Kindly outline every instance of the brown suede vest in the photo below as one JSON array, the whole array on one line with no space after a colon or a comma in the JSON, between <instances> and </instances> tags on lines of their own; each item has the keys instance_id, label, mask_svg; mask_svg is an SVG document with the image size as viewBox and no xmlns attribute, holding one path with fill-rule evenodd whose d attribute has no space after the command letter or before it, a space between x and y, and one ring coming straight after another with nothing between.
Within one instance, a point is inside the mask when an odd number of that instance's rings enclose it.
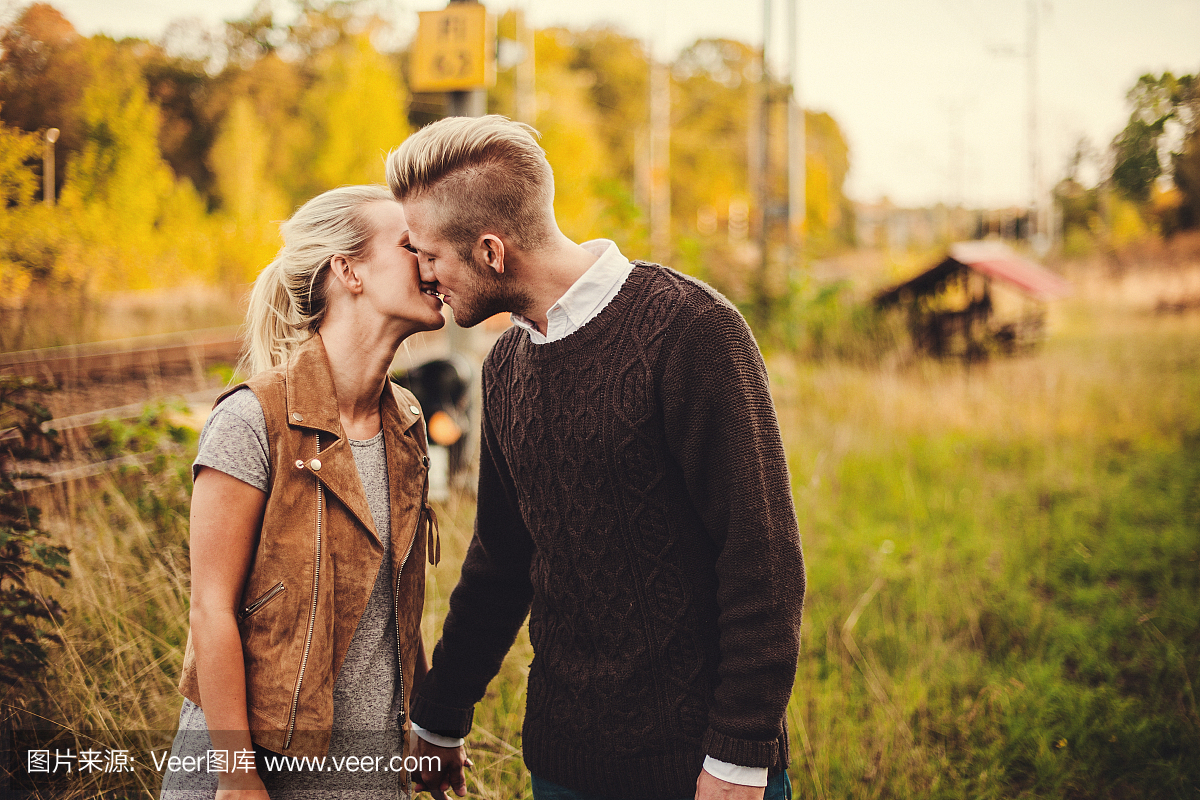
<instances>
[{"instance_id":1,"label":"brown suede vest","mask_svg":"<svg viewBox=\"0 0 1200 800\"><path fill-rule=\"evenodd\" d=\"M269 750L296 756L326 755L332 726L333 686L370 595L385 553L375 530L367 499L341 423L326 353L319 333L303 344L285 366L266 371L246 382L263 407L269 437L270 485L256 554L237 609L244 658L249 722L254 743ZM425 425L416 400L409 392L388 382L393 391L383 393L381 409L390 492L391 556L398 637L397 654L404 691L405 720L417 654L425 586L424 561L438 551L427 495L428 487ZM203 708L190 633L179 691Z\"/></svg>"}]
</instances>

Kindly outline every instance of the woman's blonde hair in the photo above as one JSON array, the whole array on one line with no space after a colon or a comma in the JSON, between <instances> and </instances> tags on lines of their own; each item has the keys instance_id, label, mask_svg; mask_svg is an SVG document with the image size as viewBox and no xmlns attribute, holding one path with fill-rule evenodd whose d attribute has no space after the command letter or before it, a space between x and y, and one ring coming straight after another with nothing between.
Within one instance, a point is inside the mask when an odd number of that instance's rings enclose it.
<instances>
[{"instance_id":1,"label":"woman's blonde hair","mask_svg":"<svg viewBox=\"0 0 1200 800\"><path fill-rule=\"evenodd\" d=\"M356 259L365 256L375 230L367 207L380 201L395 202L387 188L375 185L343 186L310 199L280 226L284 244L275 258L256 278L250 297L246 320L246 349L238 369L247 378L286 362L294 350L318 330L326 314L326 279L332 258L337 254Z\"/></svg>"}]
</instances>

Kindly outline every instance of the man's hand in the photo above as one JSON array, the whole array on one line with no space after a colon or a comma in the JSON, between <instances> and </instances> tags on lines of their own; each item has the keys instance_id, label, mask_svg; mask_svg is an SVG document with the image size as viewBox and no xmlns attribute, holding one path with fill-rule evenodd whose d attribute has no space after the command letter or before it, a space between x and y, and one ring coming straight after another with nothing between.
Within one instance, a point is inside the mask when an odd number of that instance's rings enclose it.
<instances>
[{"instance_id":1,"label":"man's hand","mask_svg":"<svg viewBox=\"0 0 1200 800\"><path fill-rule=\"evenodd\" d=\"M216 800L269 800L267 792L263 783L256 771L236 771L221 774L218 779L218 788L216 794Z\"/></svg>"},{"instance_id":2,"label":"man's hand","mask_svg":"<svg viewBox=\"0 0 1200 800\"><path fill-rule=\"evenodd\" d=\"M449 748L442 748L428 742L415 733L411 733L412 745L412 755L417 758L421 771L412 775L414 792L428 791L435 800L446 800L446 792L451 789L458 797L466 796L464 767L474 767L473 763L466 755L465 747ZM440 765L440 771L426 768L431 765L431 760L433 765Z\"/></svg>"},{"instance_id":3,"label":"man's hand","mask_svg":"<svg viewBox=\"0 0 1200 800\"><path fill-rule=\"evenodd\" d=\"M766 787L758 787L729 783L717 778L706 771L702 770L697 781L696 800L763 800Z\"/></svg>"}]
</instances>

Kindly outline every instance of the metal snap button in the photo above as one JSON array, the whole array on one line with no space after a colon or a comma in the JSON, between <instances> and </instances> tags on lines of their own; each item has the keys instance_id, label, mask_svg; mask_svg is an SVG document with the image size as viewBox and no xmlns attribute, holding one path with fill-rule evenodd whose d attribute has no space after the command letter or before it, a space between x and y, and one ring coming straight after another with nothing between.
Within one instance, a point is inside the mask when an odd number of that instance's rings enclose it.
<instances>
[{"instance_id":1,"label":"metal snap button","mask_svg":"<svg viewBox=\"0 0 1200 800\"><path fill-rule=\"evenodd\" d=\"M410 405L409 410L414 414L420 415L420 408L414 405Z\"/></svg>"},{"instance_id":2,"label":"metal snap button","mask_svg":"<svg viewBox=\"0 0 1200 800\"><path fill-rule=\"evenodd\" d=\"M322 465L321 461L317 458L313 458L309 463L310 468L314 471L318 471L321 469Z\"/></svg>"},{"instance_id":3,"label":"metal snap button","mask_svg":"<svg viewBox=\"0 0 1200 800\"><path fill-rule=\"evenodd\" d=\"M297 459L295 462L295 466L300 469L303 469L305 466L303 460Z\"/></svg>"},{"instance_id":4,"label":"metal snap button","mask_svg":"<svg viewBox=\"0 0 1200 800\"><path fill-rule=\"evenodd\" d=\"M302 422L304 418L301 414L297 412L293 412L292 416L294 420L298 422Z\"/></svg>"}]
</instances>

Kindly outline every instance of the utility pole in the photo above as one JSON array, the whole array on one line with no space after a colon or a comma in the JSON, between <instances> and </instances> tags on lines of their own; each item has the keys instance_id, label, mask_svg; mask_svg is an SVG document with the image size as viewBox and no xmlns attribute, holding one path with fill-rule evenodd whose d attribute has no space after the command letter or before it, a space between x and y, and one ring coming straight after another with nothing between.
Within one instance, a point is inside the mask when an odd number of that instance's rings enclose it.
<instances>
[{"instance_id":1,"label":"utility pole","mask_svg":"<svg viewBox=\"0 0 1200 800\"><path fill-rule=\"evenodd\" d=\"M445 8L437 11L418 12L420 21L417 36L410 51L410 88L415 92L444 93L446 116L478 117L487 114L487 87L494 84L496 44L495 20L477 0L451 0ZM444 328L451 361L460 362L465 359L478 368L479 362L472 345L473 334L452 323ZM477 425L479 401L479 383L473 381L469 431ZM469 435L463 446L464 459L469 463L478 446L477 436Z\"/></svg>"},{"instance_id":2,"label":"utility pole","mask_svg":"<svg viewBox=\"0 0 1200 800\"><path fill-rule=\"evenodd\" d=\"M759 265L756 292L757 315L760 325L766 325L770 311L769 269L770 264L768 234L770 213L768 207L770 199L769 187L770 177L770 154L769 139L771 92L769 71L767 58L771 21L771 0L763 0L763 36L761 56L760 105L758 121L759 129L757 152L758 160L756 172L756 215L758 223Z\"/></svg>"},{"instance_id":3,"label":"utility pole","mask_svg":"<svg viewBox=\"0 0 1200 800\"><path fill-rule=\"evenodd\" d=\"M50 128L45 132L43 154L43 199L45 204L49 206L55 206L55 192L56 188L55 169L55 143L59 137L61 131L57 128Z\"/></svg>"},{"instance_id":4,"label":"utility pole","mask_svg":"<svg viewBox=\"0 0 1200 800\"><path fill-rule=\"evenodd\" d=\"M788 196L789 266L793 270L802 262L806 221L806 122L800 95L799 84L798 0L788 0L789 30L789 56L788 77L790 88L788 99Z\"/></svg>"},{"instance_id":5,"label":"utility pole","mask_svg":"<svg viewBox=\"0 0 1200 800\"><path fill-rule=\"evenodd\" d=\"M1048 210L1044 201L1040 167L1039 146L1037 83L1038 61L1038 0L1027 0L1028 25L1026 51L1027 64L1029 161L1031 197L1029 215L1030 229L1030 242L1040 255L1049 249Z\"/></svg>"},{"instance_id":6,"label":"utility pole","mask_svg":"<svg viewBox=\"0 0 1200 800\"><path fill-rule=\"evenodd\" d=\"M665 264L671 261L671 244L670 149L671 108L670 67L656 59L651 48L650 61L650 224L652 258L659 263Z\"/></svg>"},{"instance_id":7,"label":"utility pole","mask_svg":"<svg viewBox=\"0 0 1200 800\"><path fill-rule=\"evenodd\" d=\"M487 93L484 87L447 91L445 95L446 117L479 117L487 114ZM445 326L447 341L450 351L455 354L464 354L468 349L468 339L470 333L456 324ZM451 0L448 8L458 5L478 5L477 0Z\"/></svg>"},{"instance_id":8,"label":"utility pole","mask_svg":"<svg viewBox=\"0 0 1200 800\"><path fill-rule=\"evenodd\" d=\"M487 96L486 89L482 87L459 91L447 91L446 96L446 116L478 117L487 114ZM450 0L450 5L471 4L478 4L478 0Z\"/></svg>"},{"instance_id":9,"label":"utility pole","mask_svg":"<svg viewBox=\"0 0 1200 800\"><path fill-rule=\"evenodd\" d=\"M515 111L517 120L532 125L536 123L537 106L535 80L536 76L535 42L534 31L528 24L527 12L524 8L516 10L517 32L518 40L522 46L524 58L516 66L515 82L516 106Z\"/></svg>"}]
</instances>

